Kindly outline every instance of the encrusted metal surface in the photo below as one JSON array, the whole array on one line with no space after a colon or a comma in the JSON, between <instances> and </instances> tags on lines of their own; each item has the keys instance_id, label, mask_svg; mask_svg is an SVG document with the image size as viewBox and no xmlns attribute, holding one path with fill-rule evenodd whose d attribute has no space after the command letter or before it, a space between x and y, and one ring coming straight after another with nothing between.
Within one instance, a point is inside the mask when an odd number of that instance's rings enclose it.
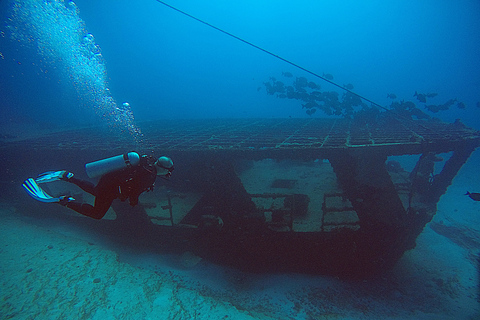
<instances>
[{"instance_id":1,"label":"encrusted metal surface","mask_svg":"<svg viewBox=\"0 0 480 320\"><path fill-rule=\"evenodd\" d=\"M438 121L400 120L391 118L374 124L360 124L347 119L216 119L194 120L164 120L143 123L140 127L144 135L143 147L176 152L220 152L267 153L274 156L285 152L305 154L309 152L315 152L316 156L347 149L358 148L375 148L389 155L400 154L417 154L427 151L448 152L466 145L478 146L480 142L480 132L467 127L460 123L449 124ZM28 145L28 147L48 149L100 149L105 150L122 149L134 146L128 134L115 133L105 128L86 129L64 132L22 141L1 143L0 149L16 146Z\"/></svg>"}]
</instances>

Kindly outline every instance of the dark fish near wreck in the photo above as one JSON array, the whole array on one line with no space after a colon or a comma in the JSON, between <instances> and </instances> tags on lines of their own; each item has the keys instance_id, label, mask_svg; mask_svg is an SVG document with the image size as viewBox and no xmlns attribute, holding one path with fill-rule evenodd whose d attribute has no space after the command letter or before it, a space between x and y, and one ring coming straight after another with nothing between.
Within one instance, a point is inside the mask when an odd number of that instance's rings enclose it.
<instances>
[{"instance_id":1,"label":"dark fish near wreck","mask_svg":"<svg viewBox=\"0 0 480 320\"><path fill-rule=\"evenodd\" d=\"M431 112L437 113L437 111L438 113L441 109L442 111L441 106L437 105L426 105L425 108Z\"/></svg>"},{"instance_id":2,"label":"dark fish near wreck","mask_svg":"<svg viewBox=\"0 0 480 320\"><path fill-rule=\"evenodd\" d=\"M348 90L353 90L354 88L354 87L351 83L347 83L349 84L344 85L344 89L345 88Z\"/></svg>"},{"instance_id":3,"label":"dark fish near wreck","mask_svg":"<svg viewBox=\"0 0 480 320\"><path fill-rule=\"evenodd\" d=\"M396 94L392 93L388 94L387 93L387 98L394 99L398 98L397 97Z\"/></svg>"},{"instance_id":4,"label":"dark fish near wreck","mask_svg":"<svg viewBox=\"0 0 480 320\"><path fill-rule=\"evenodd\" d=\"M293 77L292 73L288 72L282 72L282 75L286 77Z\"/></svg>"},{"instance_id":5,"label":"dark fish near wreck","mask_svg":"<svg viewBox=\"0 0 480 320\"><path fill-rule=\"evenodd\" d=\"M480 193L471 193L467 191L468 192L464 195L468 195L472 200L476 201L480 201Z\"/></svg>"},{"instance_id":6,"label":"dark fish near wreck","mask_svg":"<svg viewBox=\"0 0 480 320\"><path fill-rule=\"evenodd\" d=\"M420 94L416 92L418 91L415 91L414 97L417 97L417 100L423 103L426 103L426 95L424 94Z\"/></svg>"},{"instance_id":7,"label":"dark fish near wreck","mask_svg":"<svg viewBox=\"0 0 480 320\"><path fill-rule=\"evenodd\" d=\"M322 77L328 80L332 80L334 79L333 75L329 74L327 74L323 73Z\"/></svg>"},{"instance_id":8,"label":"dark fish near wreck","mask_svg":"<svg viewBox=\"0 0 480 320\"><path fill-rule=\"evenodd\" d=\"M458 100L454 99L451 99L449 100L442 105L443 110L448 110L450 106L451 106Z\"/></svg>"},{"instance_id":9,"label":"dark fish near wreck","mask_svg":"<svg viewBox=\"0 0 480 320\"><path fill-rule=\"evenodd\" d=\"M315 83L313 82L308 82L307 86L312 89L316 89L320 87Z\"/></svg>"}]
</instances>

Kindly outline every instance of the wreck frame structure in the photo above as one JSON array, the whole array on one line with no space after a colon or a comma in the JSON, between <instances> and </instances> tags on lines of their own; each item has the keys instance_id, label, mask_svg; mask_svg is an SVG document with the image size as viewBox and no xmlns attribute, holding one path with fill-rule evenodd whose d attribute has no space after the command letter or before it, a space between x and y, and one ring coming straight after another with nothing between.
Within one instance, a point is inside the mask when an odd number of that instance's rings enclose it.
<instances>
[{"instance_id":1,"label":"wreck frame structure","mask_svg":"<svg viewBox=\"0 0 480 320\"><path fill-rule=\"evenodd\" d=\"M467 127L459 121L449 124L436 120L412 120L389 116L384 116L374 121L342 119L238 119L166 120L143 123L141 128L145 138L142 150L123 135L114 136L108 128L94 128L77 130L19 141L0 143L3 161L10 170L3 173L19 184L26 178L20 168L29 165L18 159L30 158L43 159L43 163L36 163L35 171L60 162L58 156L75 161L78 167L89 161L134 150L161 152L173 158L177 166L170 188L180 190L201 189L202 196L177 224L173 221L172 202L175 192L167 192L168 204L161 208L168 214L162 219L169 223L159 224L147 214L144 207L130 208L116 201L113 206L117 216L115 220L96 221L77 215L57 214L57 219L74 220L79 225L114 238L118 242L127 244L136 243L152 250L177 252L192 251L197 255L215 262L254 272L288 271L329 274L345 277L365 277L390 269L406 251L415 247L415 240L436 213L437 203L469 156L480 144L480 132ZM295 210L309 204L298 200L299 194L248 194L235 170L235 162L264 159L312 161L327 159L335 173L339 189L325 194L321 210L318 214L322 228L315 231L301 231L294 228ZM388 156L421 155L412 172L389 173L386 163ZM253 199L262 198L284 198L285 208L270 211L271 218L265 219L265 211L257 207ZM439 174L434 174L433 168L442 153L451 153ZM341 220L346 212L357 217L352 220ZM12 152L17 155L15 161L8 157Z\"/></svg>"}]
</instances>

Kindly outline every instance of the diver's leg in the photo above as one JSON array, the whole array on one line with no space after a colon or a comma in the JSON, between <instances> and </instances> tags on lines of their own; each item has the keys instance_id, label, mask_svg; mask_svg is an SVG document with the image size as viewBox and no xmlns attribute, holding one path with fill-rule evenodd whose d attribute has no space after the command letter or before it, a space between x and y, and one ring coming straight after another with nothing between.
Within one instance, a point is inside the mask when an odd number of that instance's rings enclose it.
<instances>
[{"instance_id":1,"label":"diver's leg","mask_svg":"<svg viewBox=\"0 0 480 320\"><path fill-rule=\"evenodd\" d=\"M106 213L113 202L114 198L108 197L96 197L94 206L86 203L81 203L73 201L66 204L66 208L67 207L83 215L96 219L101 219Z\"/></svg>"},{"instance_id":2,"label":"diver's leg","mask_svg":"<svg viewBox=\"0 0 480 320\"><path fill-rule=\"evenodd\" d=\"M73 177L67 181L74 183L85 191L94 195L95 195L95 201L94 206L85 203L71 202L67 203L67 207L74 210L79 213L95 219L101 219L106 214L114 199L118 198L118 187L111 181L102 177L96 187L88 181L84 181Z\"/></svg>"},{"instance_id":3,"label":"diver's leg","mask_svg":"<svg viewBox=\"0 0 480 320\"><path fill-rule=\"evenodd\" d=\"M72 177L65 181L67 181L76 185L86 192L91 194L95 196L97 195L96 189L94 184L88 181L83 180L75 178L76 177Z\"/></svg>"},{"instance_id":4,"label":"diver's leg","mask_svg":"<svg viewBox=\"0 0 480 320\"><path fill-rule=\"evenodd\" d=\"M70 202L66 204L66 208L67 207L83 215L94 218L93 210L93 206L90 205L90 204L75 202Z\"/></svg>"}]
</instances>

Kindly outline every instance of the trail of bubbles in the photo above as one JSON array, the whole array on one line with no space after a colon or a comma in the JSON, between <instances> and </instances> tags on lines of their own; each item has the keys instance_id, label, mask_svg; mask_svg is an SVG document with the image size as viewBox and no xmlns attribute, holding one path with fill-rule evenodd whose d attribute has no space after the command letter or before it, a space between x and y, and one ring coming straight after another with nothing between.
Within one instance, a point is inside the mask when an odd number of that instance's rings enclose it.
<instances>
[{"instance_id":1,"label":"trail of bubbles","mask_svg":"<svg viewBox=\"0 0 480 320\"><path fill-rule=\"evenodd\" d=\"M111 95L108 87L106 69L100 47L95 42L94 36L88 33L84 22L79 16L79 10L73 1L53 0L48 1L28 0L12 0L11 12L7 27L11 34L11 37L22 45L36 47L39 54L50 67L59 69L61 75L72 83L80 97L89 105L93 107L96 113L115 127L127 132L139 143L142 139L142 134L140 130L134 123L134 116L128 103L119 106Z\"/></svg>"}]
</instances>

